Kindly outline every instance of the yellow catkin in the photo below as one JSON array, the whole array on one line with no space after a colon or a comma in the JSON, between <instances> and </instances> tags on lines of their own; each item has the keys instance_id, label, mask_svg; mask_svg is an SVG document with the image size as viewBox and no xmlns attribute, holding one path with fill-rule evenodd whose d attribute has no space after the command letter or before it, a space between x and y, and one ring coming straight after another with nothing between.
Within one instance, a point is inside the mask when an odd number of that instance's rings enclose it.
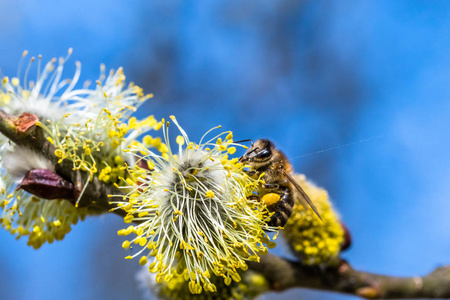
<instances>
[{"instance_id":1,"label":"yellow catkin","mask_svg":"<svg viewBox=\"0 0 450 300\"><path fill-rule=\"evenodd\" d=\"M129 155L124 153L135 141L124 137L139 136L157 128L158 121L152 116L139 120L131 116L143 102L152 95L144 95L142 89L132 84L127 87L123 70L112 71L107 74L102 66L100 79L92 89L85 87L81 90L76 89L81 63L75 62L77 70L73 78L66 80L62 72L66 58L52 59L39 73L39 78L31 78L32 74L27 69L24 77L14 78L2 77L0 89L0 105L8 112L16 116L30 107L46 107L51 98L50 110L41 111L39 116L40 121L35 124L42 129L45 140L54 145L54 155L59 163L71 163L73 171L81 170L89 173L90 181L96 179L116 187L137 183L138 178L131 179L125 161L130 162ZM10 177L1 175L0 182L8 186L8 195L3 195L12 201L9 205L0 199L0 219L3 227L19 238L25 236L28 245L38 248L45 243L61 240L79 220L83 220L87 214L98 213L95 203L89 208L75 206L68 201L42 201L21 190L16 190L14 183ZM71 82L71 88L56 91L44 87L59 87ZM132 223L134 212L131 210L126 222ZM13 145L7 145L6 139L2 139L0 143L11 150ZM120 231L119 234L129 234L128 231ZM139 244L144 244L145 240L141 239ZM72 53L70 48L67 58ZM86 118L86 114L94 117Z\"/></svg>"},{"instance_id":2,"label":"yellow catkin","mask_svg":"<svg viewBox=\"0 0 450 300\"><path fill-rule=\"evenodd\" d=\"M344 232L338 216L334 210L325 189L320 188L305 180L305 176L297 174L293 177L303 188L317 208L323 220L321 222L310 208L306 209L296 201L293 212L283 231L285 237L294 253L306 264L314 265L326 263L332 258L338 256L340 251L340 247L344 240Z\"/></svg>"},{"instance_id":3,"label":"yellow catkin","mask_svg":"<svg viewBox=\"0 0 450 300\"><path fill-rule=\"evenodd\" d=\"M248 272L240 283L232 281L230 277L224 282L223 278L212 275L210 276L211 283L199 283L195 281L186 281L183 275L166 275L162 281L159 277L160 283L154 289L155 294L160 298L165 299L183 300L198 299L213 299L222 300L235 299L239 300L248 299L252 299L268 288L268 284L263 276L253 272ZM196 295L200 292L200 295Z\"/></svg>"},{"instance_id":4,"label":"yellow catkin","mask_svg":"<svg viewBox=\"0 0 450 300\"><path fill-rule=\"evenodd\" d=\"M177 273L186 283L187 294L212 293L219 289L219 285L211 278L214 274L224 286L226 280L237 284L242 280L239 272L248 270L246 261L259 259L259 255L267 253L267 245L273 247L275 243L268 244L272 238L266 232L278 231L275 227L268 226L266 222L268 210L262 202L245 196L251 194L260 186L260 181L247 176L237 158L229 158L230 153L234 153L235 149L227 148L231 144L227 138L224 142L223 137L230 132L224 132L214 137L218 144L209 142L197 144L191 141L172 115L172 121L181 133L176 140L179 145L176 156L168 145L170 140L168 133L169 123L162 121L165 127L164 136L165 145L160 138L144 137L144 143L135 143L128 148L143 155L136 167L127 167L129 178L122 178L123 184L130 187L130 193L121 198L129 203L120 207L126 212L125 223L135 222L133 233L136 237L130 237L130 245L148 257L154 257L155 263L150 266L149 271L156 274L155 279L160 284L173 282ZM160 183L160 178L168 178L165 183ZM129 230L118 232L124 236ZM135 126L136 119L128 125Z\"/></svg>"}]
</instances>

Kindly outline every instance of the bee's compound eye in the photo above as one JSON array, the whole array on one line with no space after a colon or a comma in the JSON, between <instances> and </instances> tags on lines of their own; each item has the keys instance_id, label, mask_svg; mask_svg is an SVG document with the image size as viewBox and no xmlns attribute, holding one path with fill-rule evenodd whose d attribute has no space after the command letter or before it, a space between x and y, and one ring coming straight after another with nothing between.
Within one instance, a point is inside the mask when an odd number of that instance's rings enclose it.
<instances>
[{"instance_id":1,"label":"bee's compound eye","mask_svg":"<svg viewBox=\"0 0 450 300\"><path fill-rule=\"evenodd\" d=\"M265 159L270 158L272 154L271 150L267 149L262 149L262 150L258 152L255 156L255 158L261 159Z\"/></svg>"}]
</instances>

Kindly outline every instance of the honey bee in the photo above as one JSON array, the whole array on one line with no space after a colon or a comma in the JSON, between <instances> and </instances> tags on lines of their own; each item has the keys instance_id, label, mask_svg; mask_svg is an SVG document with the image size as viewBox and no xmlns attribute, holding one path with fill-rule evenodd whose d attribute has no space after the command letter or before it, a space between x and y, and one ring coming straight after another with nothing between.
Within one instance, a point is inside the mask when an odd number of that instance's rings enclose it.
<instances>
[{"instance_id":1,"label":"honey bee","mask_svg":"<svg viewBox=\"0 0 450 300\"><path fill-rule=\"evenodd\" d=\"M251 176L258 179L261 174L263 174L262 178L264 182L259 188L257 196L253 196L266 203L269 212L274 212L268 224L269 226L282 227L286 224L292 214L294 203L294 199L298 199L303 206L307 209L311 207L317 216L322 220L316 208L308 196L301 187L291 176L293 172L293 167L283 152L277 149L274 143L267 139L259 139L254 143L238 161L246 164L251 168L246 172Z\"/></svg>"}]
</instances>

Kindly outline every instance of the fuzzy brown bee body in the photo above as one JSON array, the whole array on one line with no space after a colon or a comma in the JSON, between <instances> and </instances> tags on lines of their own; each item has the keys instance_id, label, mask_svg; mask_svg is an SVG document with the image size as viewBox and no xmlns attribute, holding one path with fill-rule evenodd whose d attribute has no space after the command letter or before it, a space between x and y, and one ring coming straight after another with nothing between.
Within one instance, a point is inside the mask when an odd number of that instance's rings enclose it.
<instances>
[{"instance_id":1,"label":"fuzzy brown bee body","mask_svg":"<svg viewBox=\"0 0 450 300\"><path fill-rule=\"evenodd\" d=\"M295 180L289 175L293 173L292 166L285 154L276 148L272 141L265 139L259 139L252 145L240 159L240 162L247 164L252 169L247 172L253 176L258 177L263 174L262 178L264 182L259 188L257 197L261 200L267 194L274 193L279 195L279 200L273 203L269 203L267 207L269 211L273 213L268 224L270 226L283 227L287 222L292 213L294 202L294 198L303 199L301 203L306 209L309 205L320 218L316 208L307 195ZM294 197L294 193L298 193L299 197Z\"/></svg>"}]
</instances>

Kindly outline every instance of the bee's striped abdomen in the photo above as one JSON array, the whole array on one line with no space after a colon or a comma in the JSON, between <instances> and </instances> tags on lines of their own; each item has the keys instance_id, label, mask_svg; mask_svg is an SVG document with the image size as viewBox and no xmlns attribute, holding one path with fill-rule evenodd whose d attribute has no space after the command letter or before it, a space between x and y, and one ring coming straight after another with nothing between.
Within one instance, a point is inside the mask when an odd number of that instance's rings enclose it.
<instances>
[{"instance_id":1,"label":"bee's striped abdomen","mask_svg":"<svg viewBox=\"0 0 450 300\"><path fill-rule=\"evenodd\" d=\"M288 189L283 192L278 202L272 205L268 206L269 211L275 212L271 217L271 219L268 225L277 227L279 226L283 227L287 223L293 211L294 199L292 195L292 190Z\"/></svg>"}]
</instances>

